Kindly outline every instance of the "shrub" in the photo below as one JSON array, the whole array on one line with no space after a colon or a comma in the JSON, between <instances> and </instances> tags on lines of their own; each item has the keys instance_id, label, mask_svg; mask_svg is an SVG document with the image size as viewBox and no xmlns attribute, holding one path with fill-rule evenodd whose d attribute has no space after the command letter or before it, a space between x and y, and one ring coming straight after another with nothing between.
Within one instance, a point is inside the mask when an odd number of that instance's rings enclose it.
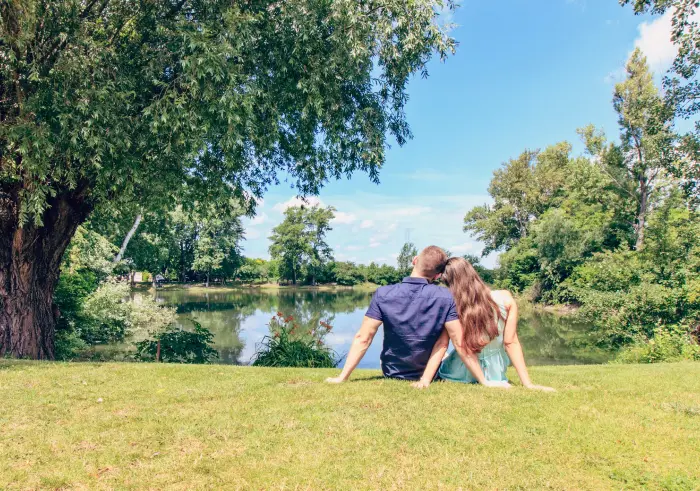
<instances>
[{"instance_id":1,"label":"shrub","mask_svg":"<svg viewBox=\"0 0 700 491\"><path fill-rule=\"evenodd\" d=\"M55 297L56 303L61 313L57 330L56 347L56 355L58 359L69 359L81 356L88 346L123 341L127 336L140 335L149 331L158 331L173 323L175 319L175 309L159 306L150 295L136 296L131 302L129 299L130 289L128 284L108 280L96 287L94 277L88 272L81 275L71 274L62 276Z\"/></svg>"},{"instance_id":2,"label":"shrub","mask_svg":"<svg viewBox=\"0 0 700 491\"><path fill-rule=\"evenodd\" d=\"M669 288L658 284L645 282L631 288L627 291L608 291L582 290L577 293L582 301L582 306L578 314L582 319L593 326L593 334L599 344L617 348L635 342L641 338L651 339L654 335L655 330L676 325L682 322L684 313L683 306L685 301L683 290Z\"/></svg>"},{"instance_id":3,"label":"shrub","mask_svg":"<svg viewBox=\"0 0 700 491\"><path fill-rule=\"evenodd\" d=\"M359 284L365 281L365 278L362 272L358 266L351 262L337 262L332 265L334 279L339 285L350 286Z\"/></svg>"},{"instance_id":4,"label":"shrub","mask_svg":"<svg viewBox=\"0 0 700 491\"><path fill-rule=\"evenodd\" d=\"M80 315L80 324L76 326L76 330L80 337L89 344L101 344L123 340L128 333L129 325L130 306L126 301L130 292L129 284L107 281L85 299L83 303Z\"/></svg>"},{"instance_id":5,"label":"shrub","mask_svg":"<svg viewBox=\"0 0 700 491\"><path fill-rule=\"evenodd\" d=\"M536 251L529 240L525 239L512 249L503 253L499 258L500 267L498 273L495 283L496 287L505 289L519 293L536 283L540 272L540 268Z\"/></svg>"},{"instance_id":6,"label":"shrub","mask_svg":"<svg viewBox=\"0 0 700 491\"><path fill-rule=\"evenodd\" d=\"M279 311L272 319L269 324L270 332L257 347L253 366L283 367L331 368L336 367L339 361L335 353L324 344L323 338L332 328L330 324L322 321L309 327L303 327L294 322L293 316L284 317Z\"/></svg>"},{"instance_id":7,"label":"shrub","mask_svg":"<svg viewBox=\"0 0 700 491\"><path fill-rule=\"evenodd\" d=\"M55 356L57 360L69 360L75 357L79 353L85 352L90 347L75 331L69 330L56 330L55 349Z\"/></svg>"},{"instance_id":8,"label":"shrub","mask_svg":"<svg viewBox=\"0 0 700 491\"><path fill-rule=\"evenodd\" d=\"M194 331L188 331L178 327L171 327L149 339L134 344L137 350L136 359L142 361L162 361L168 363L204 364L211 363L219 358L218 352L212 347L214 334L192 319L194 326ZM161 360L156 360L159 353Z\"/></svg>"},{"instance_id":9,"label":"shrub","mask_svg":"<svg viewBox=\"0 0 700 491\"><path fill-rule=\"evenodd\" d=\"M616 251L608 251L596 254L590 259L576 268L566 283L575 293L577 289L591 289L599 291L610 292L625 290L641 282L641 273L643 269L638 253L627 249L621 249Z\"/></svg>"},{"instance_id":10,"label":"shrub","mask_svg":"<svg viewBox=\"0 0 700 491\"><path fill-rule=\"evenodd\" d=\"M620 363L648 363L669 362L687 360L700 360L700 346L688 335L684 333L685 329L671 330L666 330L658 329L652 339L638 341L637 343L626 347L621 350L616 357L615 362Z\"/></svg>"}]
</instances>

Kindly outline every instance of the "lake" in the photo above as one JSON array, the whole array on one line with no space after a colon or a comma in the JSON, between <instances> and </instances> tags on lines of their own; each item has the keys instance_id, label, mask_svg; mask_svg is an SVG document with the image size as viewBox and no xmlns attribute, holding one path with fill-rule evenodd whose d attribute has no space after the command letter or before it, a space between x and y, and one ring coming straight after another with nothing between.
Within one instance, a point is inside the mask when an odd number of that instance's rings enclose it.
<instances>
[{"instance_id":1,"label":"lake","mask_svg":"<svg viewBox=\"0 0 700 491\"><path fill-rule=\"evenodd\" d=\"M272 316L279 311L286 316L291 315L304 324L325 321L334 327L325 339L328 345L343 357L348 353L354 335L359 327L372 295L365 291L342 290L334 291L294 290L214 290L210 291L180 289L176 290L159 290L155 293L158 303L176 307L180 326L187 328L192 326L191 320L195 320L215 335L215 348L219 351L221 364L249 364L254 356L257 346L268 333L268 324ZM607 354L586 345L586 326L574 321L569 317L526 308L522 313L518 333L529 365L576 364L602 363L608 359ZM378 368L383 335L381 328L375 340L360 364L360 368Z\"/></svg>"}]
</instances>

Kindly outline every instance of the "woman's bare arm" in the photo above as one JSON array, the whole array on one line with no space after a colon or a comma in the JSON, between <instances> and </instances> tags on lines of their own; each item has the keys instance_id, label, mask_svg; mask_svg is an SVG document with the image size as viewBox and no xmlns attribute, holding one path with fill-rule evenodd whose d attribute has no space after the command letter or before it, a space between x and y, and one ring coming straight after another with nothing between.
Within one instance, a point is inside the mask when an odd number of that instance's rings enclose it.
<instances>
[{"instance_id":1,"label":"woman's bare arm","mask_svg":"<svg viewBox=\"0 0 700 491\"><path fill-rule=\"evenodd\" d=\"M530 378L525 362L521 344L520 344L517 333L518 317L518 306L510 292L506 291L500 291L496 293L502 300L506 309L507 314L503 337L505 350L524 387L534 389L548 391L555 391L552 388L533 384Z\"/></svg>"},{"instance_id":2,"label":"woman's bare arm","mask_svg":"<svg viewBox=\"0 0 700 491\"><path fill-rule=\"evenodd\" d=\"M441 334L434 346L430 357L423 374L420 380L412 384L413 387L420 389L427 388L434 379L446 352L449 344L449 339L447 331L443 329Z\"/></svg>"}]
</instances>

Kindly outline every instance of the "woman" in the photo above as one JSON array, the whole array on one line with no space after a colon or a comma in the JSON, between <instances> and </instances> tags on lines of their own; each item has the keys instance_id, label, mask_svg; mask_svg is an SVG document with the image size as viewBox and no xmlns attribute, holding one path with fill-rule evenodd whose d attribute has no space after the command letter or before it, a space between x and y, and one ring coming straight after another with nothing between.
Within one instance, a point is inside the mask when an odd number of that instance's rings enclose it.
<instances>
[{"instance_id":1,"label":"woman","mask_svg":"<svg viewBox=\"0 0 700 491\"><path fill-rule=\"evenodd\" d=\"M454 296L459 318L464 330L464 343L468 351L478 354L479 363L488 382L502 382L508 387L506 372L508 366L511 362L525 388L554 392L553 388L532 384L525 363L522 348L517 337L518 307L509 291L501 290L492 292L479 276L470 263L463 258L453 257L448 260L443 278ZM476 383L477 381L467 369L457 353L455 350L443 360L438 372L441 379L465 383ZM432 380L437 366L429 364L422 380ZM416 387L422 384L416 382ZM434 373L427 373L429 369Z\"/></svg>"}]
</instances>

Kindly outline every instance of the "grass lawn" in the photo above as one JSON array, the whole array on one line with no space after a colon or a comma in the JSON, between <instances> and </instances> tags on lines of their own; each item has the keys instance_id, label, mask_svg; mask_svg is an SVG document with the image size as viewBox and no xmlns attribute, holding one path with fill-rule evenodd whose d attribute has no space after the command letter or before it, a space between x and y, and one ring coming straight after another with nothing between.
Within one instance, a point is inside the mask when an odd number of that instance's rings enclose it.
<instances>
[{"instance_id":1,"label":"grass lawn","mask_svg":"<svg viewBox=\"0 0 700 491\"><path fill-rule=\"evenodd\" d=\"M555 394L537 393L518 388L508 391L441 382L420 393L405 383L378 378L376 371L358 371L354 381L337 387L321 383L333 370L134 364L59 364L0 361L0 489L143 489L428 489L451 488L526 489L700 489L700 363L637 366L632 365L532 367L534 381L559 388Z\"/></svg>"}]
</instances>

